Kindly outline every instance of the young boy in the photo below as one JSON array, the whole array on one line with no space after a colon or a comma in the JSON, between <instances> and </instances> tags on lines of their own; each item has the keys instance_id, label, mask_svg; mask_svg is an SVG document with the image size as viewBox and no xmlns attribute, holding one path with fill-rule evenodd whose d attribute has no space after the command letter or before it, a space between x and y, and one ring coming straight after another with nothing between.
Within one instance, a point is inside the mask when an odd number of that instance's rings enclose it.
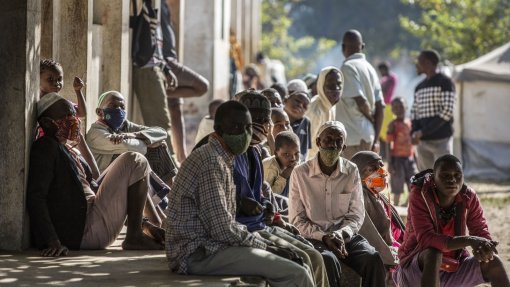
<instances>
[{"instance_id":1,"label":"young boy","mask_svg":"<svg viewBox=\"0 0 510 287\"><path fill-rule=\"evenodd\" d=\"M387 148L389 173L391 174L391 191L394 196L394 205L398 206L400 202L400 197L404 190L404 184L406 184L409 191L410 179L411 177L418 172L416 166L414 159L414 149L411 140L411 123L409 119L405 118L406 110L406 106L403 98L397 97L392 100L391 105L392 112L397 118L389 123L387 133Z\"/></svg>"},{"instance_id":2,"label":"young boy","mask_svg":"<svg viewBox=\"0 0 510 287\"><path fill-rule=\"evenodd\" d=\"M408 218L404 240L399 250L400 265L393 277L398 286L474 286L487 282L491 282L491 286L510 286L509 280L501 259L496 255L498 242L492 240L480 202L474 190L465 184L461 162L454 155L445 155L438 158L434 164L433 170L426 170L414 176L411 180L411 189L409 199ZM466 247L472 247L471 257L467 251Z\"/></svg>"},{"instance_id":3,"label":"young boy","mask_svg":"<svg viewBox=\"0 0 510 287\"><path fill-rule=\"evenodd\" d=\"M282 131L275 138L275 155L264 160L263 159L264 181L267 181L270 185L273 192L288 197L288 180L293 169L299 161L300 154L299 147L299 138L291 131Z\"/></svg>"},{"instance_id":4,"label":"young boy","mask_svg":"<svg viewBox=\"0 0 510 287\"><path fill-rule=\"evenodd\" d=\"M209 114L202 119L199 125L196 137L195 138L195 144L197 143L207 135L213 132L214 132L214 121L217 108L225 101L221 99L217 99L212 101L209 105Z\"/></svg>"},{"instance_id":5,"label":"young boy","mask_svg":"<svg viewBox=\"0 0 510 287\"><path fill-rule=\"evenodd\" d=\"M310 121L305 115L306 112L310 103L310 100L306 92L299 92L299 91L291 94L285 98L284 103L284 111L288 114L291 126L294 132L298 137L300 141L300 162L303 162L307 159L308 151L311 147L311 132Z\"/></svg>"},{"instance_id":6,"label":"young boy","mask_svg":"<svg viewBox=\"0 0 510 287\"><path fill-rule=\"evenodd\" d=\"M64 74L62 66L57 62L51 59L45 59L40 62L40 95L41 99L44 95L53 92L58 94L64 85ZM82 118L86 117L86 109L85 100L81 90L84 86L84 82L78 77L75 77L74 80L73 85L77 98L78 103L79 104L75 105L77 118L78 117Z\"/></svg>"}]
</instances>

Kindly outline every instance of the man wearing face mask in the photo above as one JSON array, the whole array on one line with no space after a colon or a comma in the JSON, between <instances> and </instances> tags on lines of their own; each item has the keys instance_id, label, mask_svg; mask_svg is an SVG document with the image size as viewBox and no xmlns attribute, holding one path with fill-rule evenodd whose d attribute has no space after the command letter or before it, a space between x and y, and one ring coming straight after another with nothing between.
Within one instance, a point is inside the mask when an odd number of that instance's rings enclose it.
<instances>
[{"instance_id":1,"label":"man wearing face mask","mask_svg":"<svg viewBox=\"0 0 510 287\"><path fill-rule=\"evenodd\" d=\"M378 251L383 261L391 270L399 263L397 254L398 248L403 241L404 237L405 225L395 209L388 199L382 192L387 186L387 180L388 174L384 167L382 159L379 155L374 152L368 151L363 151L355 154L351 160L358 168L362 182L365 211L365 218L359 234L366 238L371 245ZM392 282L391 276L387 276L387 281Z\"/></svg>"},{"instance_id":2,"label":"man wearing face mask","mask_svg":"<svg viewBox=\"0 0 510 287\"><path fill-rule=\"evenodd\" d=\"M295 168L290 179L289 214L289 221L296 226L304 237L309 239L315 247L323 254L331 286L340 286L341 271L339 261L354 269L362 278L362 286L384 286L386 270L379 254L358 232L363 223L365 213L364 208L361 182L357 167L351 162L340 156L344 149L347 135L344 125L337 121L329 121L321 125L317 133L316 143L319 148L319 152L314 158ZM330 254L336 255L331 258Z\"/></svg>"},{"instance_id":3,"label":"man wearing face mask","mask_svg":"<svg viewBox=\"0 0 510 287\"><path fill-rule=\"evenodd\" d=\"M299 261L301 257L303 264L311 269L310 277L315 279L316 286L329 286L323 260L319 252L296 236L298 232L292 225L287 223L276 213L276 209L272 202L272 196L269 184L265 193L265 188L261 154L260 150L270 132L271 124L271 105L269 100L258 92L249 91L240 97L239 101L248 108L252 118L253 135L251 139L249 148L244 153L237 155L235 159L233 176L236 189L238 204L238 210L236 216L236 220L247 227L248 231L256 233L279 246L291 249L297 256L293 259Z\"/></svg>"},{"instance_id":4,"label":"man wearing face mask","mask_svg":"<svg viewBox=\"0 0 510 287\"><path fill-rule=\"evenodd\" d=\"M272 286L297 286L310 287L314 285L306 269L298 264L289 260L293 257L293 252L287 249L278 247L248 231L246 227L236 222L236 196L232 170L235 156L245 153L250 144L252 136L251 117L246 107L239 102L229 101L219 106L215 117L214 128L215 132L208 136L208 142L197 148L188 156L175 179L173 190L168 196L172 203L168 210L166 238L166 253L171 271L180 273L198 275L226 275L241 276L246 275L263 277Z\"/></svg>"},{"instance_id":5,"label":"man wearing face mask","mask_svg":"<svg viewBox=\"0 0 510 287\"><path fill-rule=\"evenodd\" d=\"M99 98L96 112L98 119L91 127L87 134L87 142L98 164L100 171L105 170L116 157L125 152L131 151L140 153L146 156L153 171L165 182L170 182L177 172L177 165L169 153L165 141L168 136L166 131L160 127L148 127L136 124L126 120L125 101L123 95L116 91L109 91L102 94Z\"/></svg>"}]
</instances>

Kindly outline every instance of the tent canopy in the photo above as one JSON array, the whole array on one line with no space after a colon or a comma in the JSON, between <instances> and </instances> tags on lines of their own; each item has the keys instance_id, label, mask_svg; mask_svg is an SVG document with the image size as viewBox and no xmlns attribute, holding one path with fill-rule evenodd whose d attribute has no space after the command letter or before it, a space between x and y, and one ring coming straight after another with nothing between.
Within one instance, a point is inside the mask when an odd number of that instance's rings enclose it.
<instances>
[{"instance_id":1,"label":"tent canopy","mask_svg":"<svg viewBox=\"0 0 510 287\"><path fill-rule=\"evenodd\" d=\"M456 72L455 79L459 81L478 81L483 80L501 82L510 82L510 42L502 46L485 55L470 62L456 66Z\"/></svg>"}]
</instances>

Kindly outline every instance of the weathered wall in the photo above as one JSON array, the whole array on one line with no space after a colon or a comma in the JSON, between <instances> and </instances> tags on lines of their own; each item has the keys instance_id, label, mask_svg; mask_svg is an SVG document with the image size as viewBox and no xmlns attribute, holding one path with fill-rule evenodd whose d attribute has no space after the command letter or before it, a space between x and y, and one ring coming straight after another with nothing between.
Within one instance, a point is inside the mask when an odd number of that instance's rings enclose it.
<instances>
[{"instance_id":1,"label":"weathered wall","mask_svg":"<svg viewBox=\"0 0 510 287\"><path fill-rule=\"evenodd\" d=\"M37 0L28 0L26 1L2 1L2 9L0 13L0 27L2 27L2 41L0 41L0 87L2 93L0 97L0 129L2 133L0 144L0 249L7 250L19 250L28 246L27 218L25 208L25 192L29 151L34 134L35 103L37 98L39 82L40 24L41 3Z\"/></svg>"}]
</instances>

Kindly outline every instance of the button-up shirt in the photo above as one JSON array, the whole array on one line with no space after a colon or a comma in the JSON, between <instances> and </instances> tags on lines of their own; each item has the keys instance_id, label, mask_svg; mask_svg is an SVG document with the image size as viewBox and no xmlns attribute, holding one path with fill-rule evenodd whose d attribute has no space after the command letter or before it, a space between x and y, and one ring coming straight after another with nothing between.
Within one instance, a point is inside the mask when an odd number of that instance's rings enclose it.
<instances>
[{"instance_id":1,"label":"button-up shirt","mask_svg":"<svg viewBox=\"0 0 510 287\"><path fill-rule=\"evenodd\" d=\"M296 226L304 237L319 240L328 233L334 232L348 241L353 235L357 233L363 222L365 213L363 200L362 187L358 170L352 162L340 157L336 168L330 176L323 173L320 168L317 154L316 157L295 168L291 175L290 181L289 204L289 221Z\"/></svg>"},{"instance_id":2,"label":"button-up shirt","mask_svg":"<svg viewBox=\"0 0 510 287\"><path fill-rule=\"evenodd\" d=\"M181 167L175 179L172 191L168 196L170 204L168 211L166 235L166 252L170 269L184 274L187 269L187 258L199 248L203 248L207 255L211 255L229 246L244 246L265 249L267 245L247 231L246 227L235 221L236 203L232 171L234 157L230 152L226 151L217 135L212 135L207 144L193 151Z\"/></svg>"}]
</instances>

